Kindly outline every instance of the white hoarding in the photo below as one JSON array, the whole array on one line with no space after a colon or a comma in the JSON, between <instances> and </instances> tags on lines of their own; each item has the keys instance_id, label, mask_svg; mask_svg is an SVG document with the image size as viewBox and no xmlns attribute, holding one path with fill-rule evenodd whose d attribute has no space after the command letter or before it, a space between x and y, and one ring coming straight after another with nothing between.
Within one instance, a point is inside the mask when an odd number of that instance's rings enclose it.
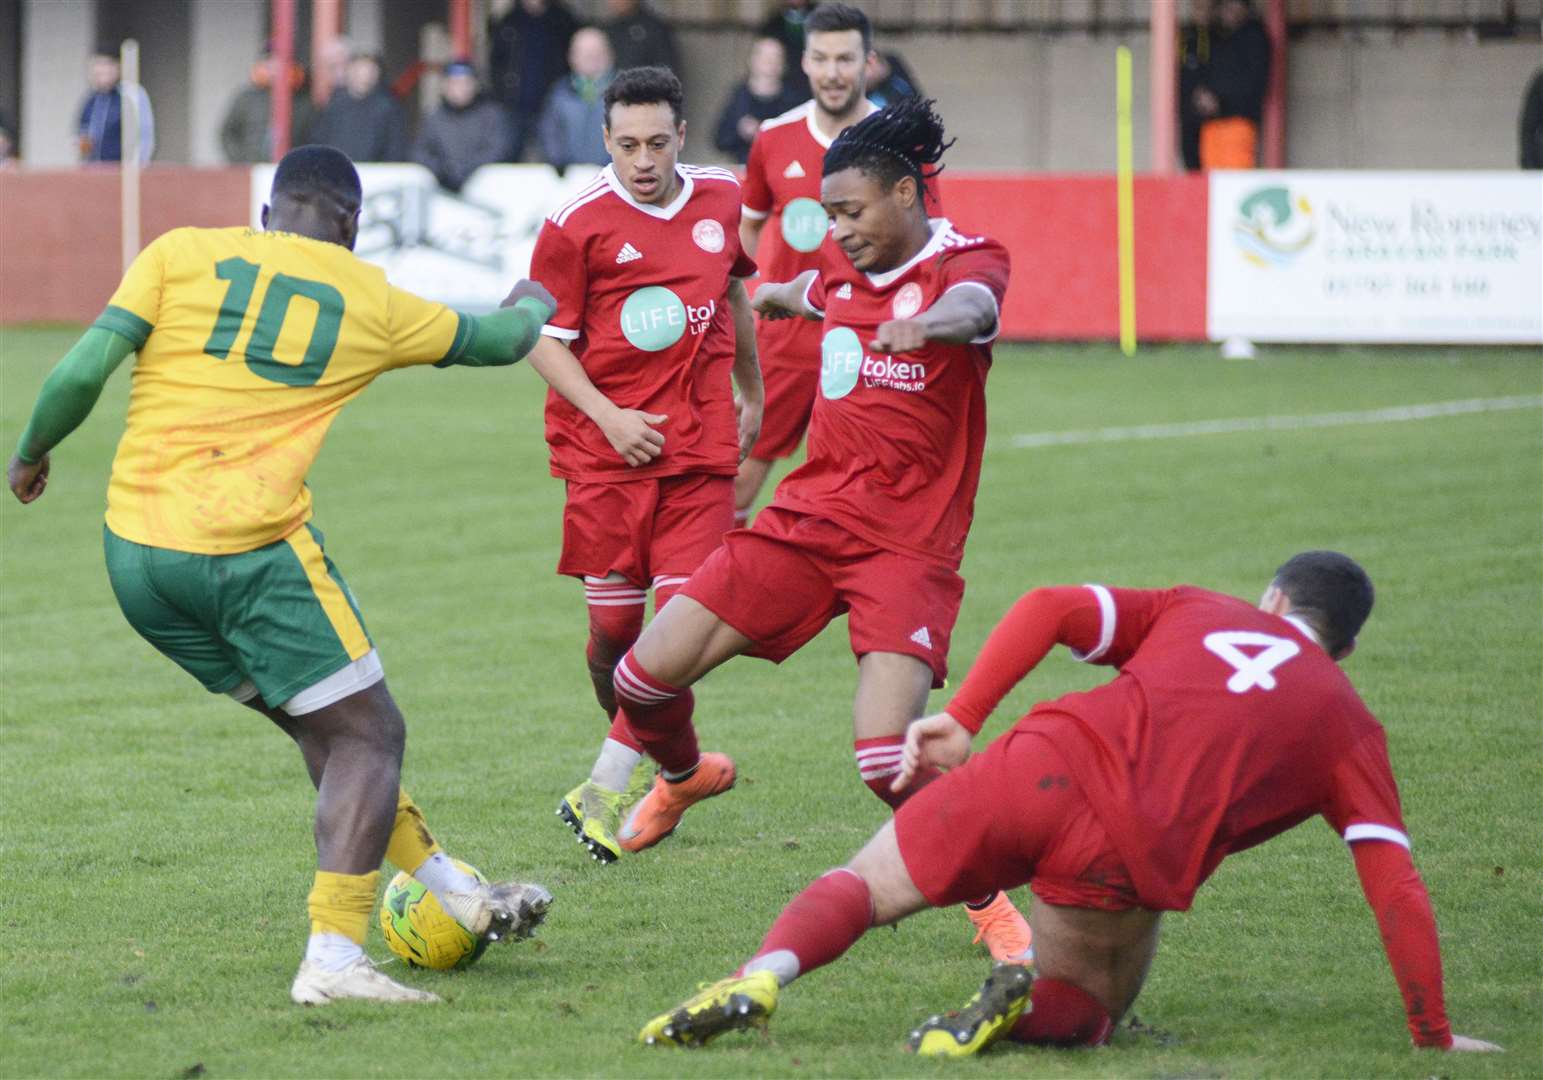
<instances>
[{"instance_id":1,"label":"white hoarding","mask_svg":"<svg viewBox=\"0 0 1543 1080\"><path fill-rule=\"evenodd\" d=\"M1237 335L1254 340L1292 342L1543 343L1543 174L1518 172L1217 171L1209 177L1208 333L1216 341Z\"/></svg>"},{"instance_id":2,"label":"white hoarding","mask_svg":"<svg viewBox=\"0 0 1543 1080\"><path fill-rule=\"evenodd\" d=\"M367 164L359 167L364 199L356 253L383 268L394 285L474 314L494 310L516 280L527 275L537 234L546 215L564 203L596 176L594 167L575 167L561 177L546 165L487 165L474 173L459 195L441 190L428 170L413 164ZM252 169L251 208L253 226L260 225L259 212L269 193L274 166L265 164Z\"/></svg>"}]
</instances>

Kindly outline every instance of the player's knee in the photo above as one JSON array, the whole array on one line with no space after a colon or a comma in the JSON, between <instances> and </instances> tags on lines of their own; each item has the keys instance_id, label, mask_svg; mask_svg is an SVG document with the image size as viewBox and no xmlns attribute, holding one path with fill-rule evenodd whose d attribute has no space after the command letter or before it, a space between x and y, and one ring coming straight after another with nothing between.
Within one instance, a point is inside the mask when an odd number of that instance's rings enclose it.
<instances>
[{"instance_id":1,"label":"player's knee","mask_svg":"<svg viewBox=\"0 0 1543 1080\"><path fill-rule=\"evenodd\" d=\"M634 650L629 650L616 665L613 676L612 689L618 704L626 709L635 726L643 727L649 714L670 708L682 700L689 703L692 697L690 690L663 682L638 661Z\"/></svg>"}]
</instances>

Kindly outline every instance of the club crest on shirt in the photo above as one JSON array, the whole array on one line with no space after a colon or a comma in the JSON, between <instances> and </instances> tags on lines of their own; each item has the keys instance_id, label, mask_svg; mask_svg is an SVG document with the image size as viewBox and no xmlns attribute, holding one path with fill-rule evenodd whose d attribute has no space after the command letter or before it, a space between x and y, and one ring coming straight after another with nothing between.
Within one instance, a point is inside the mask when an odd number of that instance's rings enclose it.
<instances>
[{"instance_id":1,"label":"club crest on shirt","mask_svg":"<svg viewBox=\"0 0 1543 1080\"><path fill-rule=\"evenodd\" d=\"M692 228L692 237L695 243L702 249L710 253L717 253L723 250L725 242L725 236L723 228L719 222L711 218L699 220Z\"/></svg>"},{"instance_id":2,"label":"club crest on shirt","mask_svg":"<svg viewBox=\"0 0 1543 1080\"><path fill-rule=\"evenodd\" d=\"M922 291L920 285L915 282L909 282L898 291L894 298L892 308L895 319L908 319L915 315L922 305Z\"/></svg>"}]
</instances>

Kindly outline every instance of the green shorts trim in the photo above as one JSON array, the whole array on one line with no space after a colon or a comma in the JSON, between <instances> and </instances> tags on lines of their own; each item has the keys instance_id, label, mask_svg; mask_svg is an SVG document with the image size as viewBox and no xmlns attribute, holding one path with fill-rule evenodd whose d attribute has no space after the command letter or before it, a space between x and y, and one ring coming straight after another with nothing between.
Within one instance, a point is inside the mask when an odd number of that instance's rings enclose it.
<instances>
[{"instance_id":1,"label":"green shorts trim","mask_svg":"<svg viewBox=\"0 0 1543 1080\"><path fill-rule=\"evenodd\" d=\"M148 546L125 539L104 528L104 546L109 579L126 619L141 636L215 693L228 693L249 678L268 707L276 707L367 654L373 646L351 592L322 547L323 535L308 524L286 538L247 552L229 555L204 555Z\"/></svg>"}]
</instances>

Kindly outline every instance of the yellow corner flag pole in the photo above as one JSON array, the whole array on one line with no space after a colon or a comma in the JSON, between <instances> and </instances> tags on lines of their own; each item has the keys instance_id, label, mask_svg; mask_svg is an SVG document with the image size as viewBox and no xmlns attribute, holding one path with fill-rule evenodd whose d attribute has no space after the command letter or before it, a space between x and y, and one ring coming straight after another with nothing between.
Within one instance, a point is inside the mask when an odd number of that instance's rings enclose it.
<instances>
[{"instance_id":1,"label":"yellow corner flag pole","mask_svg":"<svg viewBox=\"0 0 1543 1080\"><path fill-rule=\"evenodd\" d=\"M1132 124L1132 70L1130 48L1120 45L1116 55L1117 81L1117 234L1119 285L1120 346L1125 356L1133 356L1136 349Z\"/></svg>"}]
</instances>

